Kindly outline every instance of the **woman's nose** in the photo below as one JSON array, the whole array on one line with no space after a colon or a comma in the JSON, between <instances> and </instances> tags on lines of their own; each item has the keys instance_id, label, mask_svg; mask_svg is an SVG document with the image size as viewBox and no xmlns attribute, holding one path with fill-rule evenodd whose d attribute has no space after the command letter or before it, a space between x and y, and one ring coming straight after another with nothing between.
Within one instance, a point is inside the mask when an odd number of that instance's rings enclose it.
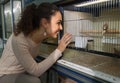
<instances>
[{"instance_id":1,"label":"woman's nose","mask_svg":"<svg viewBox=\"0 0 120 83\"><path fill-rule=\"evenodd\" d=\"M63 29L61 24L60 26L60 30L62 30Z\"/></svg>"}]
</instances>

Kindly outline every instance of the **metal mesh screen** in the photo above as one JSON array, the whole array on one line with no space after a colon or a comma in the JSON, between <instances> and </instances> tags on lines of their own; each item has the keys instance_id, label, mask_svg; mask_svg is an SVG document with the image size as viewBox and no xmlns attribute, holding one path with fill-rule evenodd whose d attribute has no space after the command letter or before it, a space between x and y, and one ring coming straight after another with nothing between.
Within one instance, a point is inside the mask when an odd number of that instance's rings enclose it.
<instances>
[{"instance_id":1,"label":"metal mesh screen","mask_svg":"<svg viewBox=\"0 0 120 83\"><path fill-rule=\"evenodd\" d=\"M69 5L70 6L66 6L62 9L64 9L64 33L68 32L72 34L73 36L72 43L68 46L71 47L76 48L80 48L84 49L88 51L94 51L106 53L115 54L119 55L120 53L120 0L90 0L81 3Z\"/></svg>"}]
</instances>

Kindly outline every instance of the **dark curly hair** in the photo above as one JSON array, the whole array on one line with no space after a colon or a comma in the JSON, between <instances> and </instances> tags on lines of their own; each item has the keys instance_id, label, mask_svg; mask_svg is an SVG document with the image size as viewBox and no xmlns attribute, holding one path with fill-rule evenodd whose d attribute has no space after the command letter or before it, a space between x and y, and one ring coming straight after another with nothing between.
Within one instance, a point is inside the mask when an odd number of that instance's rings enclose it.
<instances>
[{"instance_id":1,"label":"dark curly hair","mask_svg":"<svg viewBox=\"0 0 120 83\"><path fill-rule=\"evenodd\" d=\"M58 11L59 11L58 7L51 3L46 3L48 2L44 3L43 3L38 6L37 6L34 4L32 4L26 7L24 11L22 12L21 17L21 18L17 24L16 28L14 29L14 33L16 36L20 33L23 32L25 36L29 35L31 32L39 28L41 19L44 18L48 20L49 22L51 20L51 16L53 15Z\"/></svg>"}]
</instances>

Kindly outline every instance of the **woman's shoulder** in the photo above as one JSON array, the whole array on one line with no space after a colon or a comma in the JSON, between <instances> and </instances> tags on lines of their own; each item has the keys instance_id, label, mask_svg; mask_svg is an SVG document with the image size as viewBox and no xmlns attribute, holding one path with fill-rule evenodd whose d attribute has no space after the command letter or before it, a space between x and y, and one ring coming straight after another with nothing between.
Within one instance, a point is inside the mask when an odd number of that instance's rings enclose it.
<instances>
[{"instance_id":1,"label":"woman's shoulder","mask_svg":"<svg viewBox=\"0 0 120 83\"><path fill-rule=\"evenodd\" d=\"M26 38L22 32L20 33L16 36L16 34L15 36L13 32L12 36L12 42L22 43L27 44L28 44Z\"/></svg>"},{"instance_id":2,"label":"woman's shoulder","mask_svg":"<svg viewBox=\"0 0 120 83\"><path fill-rule=\"evenodd\" d=\"M16 36L13 32L12 35L13 37L18 38L24 38L25 37L23 33L22 32L20 33L17 35Z\"/></svg>"}]
</instances>

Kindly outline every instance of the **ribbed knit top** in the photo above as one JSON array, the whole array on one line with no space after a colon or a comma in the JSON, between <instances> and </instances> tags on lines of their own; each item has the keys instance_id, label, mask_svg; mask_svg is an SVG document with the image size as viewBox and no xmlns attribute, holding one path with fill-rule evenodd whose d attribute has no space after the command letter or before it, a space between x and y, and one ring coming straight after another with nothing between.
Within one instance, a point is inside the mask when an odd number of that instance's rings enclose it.
<instances>
[{"instance_id":1,"label":"ribbed knit top","mask_svg":"<svg viewBox=\"0 0 120 83\"><path fill-rule=\"evenodd\" d=\"M25 71L35 76L40 76L42 74L54 64L59 57L61 57L61 52L57 49L50 54L46 59L39 63L38 63L34 60L36 56L37 56L39 52L39 48L40 44L37 44L30 39L31 38L25 37L23 33L21 33L17 36L14 36L14 34L11 35L9 39L8 39L2 54L2 57L0 59L0 76L2 76L6 74L10 74L21 73L25 72Z\"/></svg>"}]
</instances>

